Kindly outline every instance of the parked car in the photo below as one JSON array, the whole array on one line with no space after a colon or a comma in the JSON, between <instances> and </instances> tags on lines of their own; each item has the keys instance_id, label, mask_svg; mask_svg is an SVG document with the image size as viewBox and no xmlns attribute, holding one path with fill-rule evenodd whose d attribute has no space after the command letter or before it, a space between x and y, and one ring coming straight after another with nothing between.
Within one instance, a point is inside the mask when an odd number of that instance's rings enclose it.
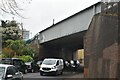
<instances>
[{"instance_id":1,"label":"parked car","mask_svg":"<svg viewBox=\"0 0 120 80\"><path fill-rule=\"evenodd\" d=\"M68 67L70 66L70 62L69 61L65 61L65 66Z\"/></svg>"},{"instance_id":2,"label":"parked car","mask_svg":"<svg viewBox=\"0 0 120 80\"><path fill-rule=\"evenodd\" d=\"M35 72L38 72L39 70L39 65L38 67L37 63L33 62L27 62L25 63L27 66L27 71L29 72L33 72L31 73Z\"/></svg>"},{"instance_id":3,"label":"parked car","mask_svg":"<svg viewBox=\"0 0 120 80\"><path fill-rule=\"evenodd\" d=\"M44 59L41 65L40 70L40 75L43 75L45 73L56 74L54 75L62 74L63 73L64 63L63 64L63 59L57 59L51 58L48 58Z\"/></svg>"},{"instance_id":4,"label":"parked car","mask_svg":"<svg viewBox=\"0 0 120 80\"><path fill-rule=\"evenodd\" d=\"M38 63L37 64L39 67L40 68L43 61L41 60L36 62Z\"/></svg>"},{"instance_id":5,"label":"parked car","mask_svg":"<svg viewBox=\"0 0 120 80\"><path fill-rule=\"evenodd\" d=\"M0 80L22 80L23 79L23 75L22 72L19 71L16 67L12 65L0 64Z\"/></svg>"},{"instance_id":6,"label":"parked car","mask_svg":"<svg viewBox=\"0 0 120 80\"><path fill-rule=\"evenodd\" d=\"M70 64L72 68L76 68L80 67L80 62L77 60L72 60L71 59Z\"/></svg>"},{"instance_id":7,"label":"parked car","mask_svg":"<svg viewBox=\"0 0 120 80\"><path fill-rule=\"evenodd\" d=\"M23 73L27 73L27 67L24 62L24 61L18 58L3 58L2 60L2 64L7 64L14 65L17 69Z\"/></svg>"}]
</instances>

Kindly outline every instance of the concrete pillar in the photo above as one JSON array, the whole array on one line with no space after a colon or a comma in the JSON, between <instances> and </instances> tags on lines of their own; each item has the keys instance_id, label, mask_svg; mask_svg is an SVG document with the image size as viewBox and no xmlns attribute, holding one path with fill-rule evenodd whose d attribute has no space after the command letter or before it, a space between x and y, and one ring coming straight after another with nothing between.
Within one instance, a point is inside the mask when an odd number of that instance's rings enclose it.
<instances>
[{"instance_id":1,"label":"concrete pillar","mask_svg":"<svg viewBox=\"0 0 120 80\"><path fill-rule=\"evenodd\" d=\"M119 37L120 32L119 28L120 28L118 17L117 12L119 8L116 7L118 6L116 6L108 10L104 13L105 12L96 15L94 16L87 32L84 38L84 42L85 56L85 69L84 71L85 77L90 78L120 78L120 59L119 61L120 54L119 49L120 49L119 45L120 35Z\"/></svg>"},{"instance_id":2,"label":"concrete pillar","mask_svg":"<svg viewBox=\"0 0 120 80\"><path fill-rule=\"evenodd\" d=\"M62 48L61 53L62 51L62 56L64 60L71 60L73 57L73 51L70 49L66 48Z\"/></svg>"},{"instance_id":3,"label":"concrete pillar","mask_svg":"<svg viewBox=\"0 0 120 80\"><path fill-rule=\"evenodd\" d=\"M41 45L40 44L39 51L39 60L43 60L45 58L44 55L45 57L44 52L44 47Z\"/></svg>"}]
</instances>

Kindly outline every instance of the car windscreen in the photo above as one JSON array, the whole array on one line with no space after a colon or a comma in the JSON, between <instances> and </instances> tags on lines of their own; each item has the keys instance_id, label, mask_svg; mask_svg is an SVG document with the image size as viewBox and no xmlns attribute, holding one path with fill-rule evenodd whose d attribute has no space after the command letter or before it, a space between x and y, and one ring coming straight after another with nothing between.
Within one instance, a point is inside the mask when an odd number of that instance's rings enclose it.
<instances>
[{"instance_id":1,"label":"car windscreen","mask_svg":"<svg viewBox=\"0 0 120 80\"><path fill-rule=\"evenodd\" d=\"M56 60L51 60L47 59L49 60L44 60L42 64L49 65L54 65L56 62Z\"/></svg>"},{"instance_id":2,"label":"car windscreen","mask_svg":"<svg viewBox=\"0 0 120 80\"><path fill-rule=\"evenodd\" d=\"M20 65L24 65L24 62L20 60L13 60L13 63L15 66Z\"/></svg>"},{"instance_id":3,"label":"car windscreen","mask_svg":"<svg viewBox=\"0 0 120 80\"><path fill-rule=\"evenodd\" d=\"M0 78L1 80L4 75L5 73L5 67L0 67Z\"/></svg>"},{"instance_id":4,"label":"car windscreen","mask_svg":"<svg viewBox=\"0 0 120 80\"><path fill-rule=\"evenodd\" d=\"M25 64L27 65L31 65L32 62L26 62Z\"/></svg>"},{"instance_id":5,"label":"car windscreen","mask_svg":"<svg viewBox=\"0 0 120 80\"><path fill-rule=\"evenodd\" d=\"M43 63L41 62L43 61L38 61L37 63L38 65Z\"/></svg>"}]
</instances>

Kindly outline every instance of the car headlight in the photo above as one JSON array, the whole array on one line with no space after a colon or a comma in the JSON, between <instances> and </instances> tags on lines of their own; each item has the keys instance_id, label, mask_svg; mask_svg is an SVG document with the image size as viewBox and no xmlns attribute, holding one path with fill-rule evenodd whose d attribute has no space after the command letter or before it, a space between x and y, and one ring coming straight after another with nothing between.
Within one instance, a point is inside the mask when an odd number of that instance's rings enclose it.
<instances>
[{"instance_id":1,"label":"car headlight","mask_svg":"<svg viewBox=\"0 0 120 80\"><path fill-rule=\"evenodd\" d=\"M69 62L72 64L74 64L74 62L72 61Z\"/></svg>"},{"instance_id":2,"label":"car headlight","mask_svg":"<svg viewBox=\"0 0 120 80\"><path fill-rule=\"evenodd\" d=\"M55 66L53 67L51 68L54 69L57 67Z\"/></svg>"}]
</instances>

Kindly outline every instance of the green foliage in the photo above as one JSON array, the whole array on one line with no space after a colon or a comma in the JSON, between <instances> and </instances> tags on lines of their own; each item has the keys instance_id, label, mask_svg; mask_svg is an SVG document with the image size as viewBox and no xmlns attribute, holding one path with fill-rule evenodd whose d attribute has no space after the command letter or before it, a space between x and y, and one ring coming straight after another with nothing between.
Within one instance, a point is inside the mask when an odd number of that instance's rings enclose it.
<instances>
[{"instance_id":1,"label":"green foliage","mask_svg":"<svg viewBox=\"0 0 120 80\"><path fill-rule=\"evenodd\" d=\"M5 47L7 48L4 48L3 47L2 52L6 57L11 58L16 54L13 53L15 53L11 48Z\"/></svg>"},{"instance_id":2,"label":"green foliage","mask_svg":"<svg viewBox=\"0 0 120 80\"><path fill-rule=\"evenodd\" d=\"M11 58L20 58L20 56L16 55L15 55Z\"/></svg>"},{"instance_id":3,"label":"green foliage","mask_svg":"<svg viewBox=\"0 0 120 80\"><path fill-rule=\"evenodd\" d=\"M22 39L22 32L19 27L19 24L14 20L11 21L1 21L2 33L2 45L4 46L2 46L5 58L6 57L17 57L21 56L23 57L21 58L25 58L25 62L27 59L33 60L30 58L33 58L36 53L34 49L32 49L28 44L32 41L30 40L29 40L26 42L20 39ZM25 55L23 56L21 55Z\"/></svg>"},{"instance_id":4,"label":"green foliage","mask_svg":"<svg viewBox=\"0 0 120 80\"><path fill-rule=\"evenodd\" d=\"M2 20L1 21L1 27L5 28L8 27L18 27L18 23L14 20L11 21L7 20L6 21Z\"/></svg>"},{"instance_id":5,"label":"green foliage","mask_svg":"<svg viewBox=\"0 0 120 80\"><path fill-rule=\"evenodd\" d=\"M0 59L3 58L7 58L7 56L5 54L1 53L0 55Z\"/></svg>"},{"instance_id":6,"label":"green foliage","mask_svg":"<svg viewBox=\"0 0 120 80\"><path fill-rule=\"evenodd\" d=\"M13 40L17 40L21 39L22 33L20 33L20 29L17 27L6 27L8 28L3 28L3 32L1 33L3 33L2 38L3 36L3 40L12 39Z\"/></svg>"},{"instance_id":7,"label":"green foliage","mask_svg":"<svg viewBox=\"0 0 120 80\"><path fill-rule=\"evenodd\" d=\"M16 41L11 40L7 40L6 42L6 46L9 48L11 48L14 52L15 50L16 55L20 55L18 56L22 55L22 52L25 46L25 42L22 40L14 40Z\"/></svg>"},{"instance_id":8,"label":"green foliage","mask_svg":"<svg viewBox=\"0 0 120 80\"><path fill-rule=\"evenodd\" d=\"M21 35L20 30L18 24L15 20L9 21L3 21L2 19L1 24L2 29L1 27L2 31L2 43L3 53L8 57L14 57L12 56L16 55L16 52L18 55L20 49L21 52L20 48L24 47L23 46L22 43L24 42L19 39L21 39Z\"/></svg>"},{"instance_id":9,"label":"green foliage","mask_svg":"<svg viewBox=\"0 0 120 80\"><path fill-rule=\"evenodd\" d=\"M27 46L25 48L24 46L23 53L22 51L23 55L31 55L29 56L34 57L35 53L36 53L35 50L34 50L31 48Z\"/></svg>"},{"instance_id":10,"label":"green foliage","mask_svg":"<svg viewBox=\"0 0 120 80\"><path fill-rule=\"evenodd\" d=\"M6 22L8 21L5 21L1 20L1 27L5 28L6 26Z\"/></svg>"},{"instance_id":11,"label":"green foliage","mask_svg":"<svg viewBox=\"0 0 120 80\"><path fill-rule=\"evenodd\" d=\"M13 40L17 40L21 39L22 35L22 33L17 22L13 20L11 21L3 21L2 19L1 24L1 26L3 30L2 31L2 38L3 42L4 42L9 39Z\"/></svg>"},{"instance_id":12,"label":"green foliage","mask_svg":"<svg viewBox=\"0 0 120 80\"><path fill-rule=\"evenodd\" d=\"M36 54L35 50L30 47L30 45L26 44L25 41L21 40L6 40L6 48L3 48L3 51L9 58L11 54L12 57L15 56L13 57L25 55L26 57L28 55L32 57L33 58L35 54L36 56Z\"/></svg>"},{"instance_id":13,"label":"green foliage","mask_svg":"<svg viewBox=\"0 0 120 80\"><path fill-rule=\"evenodd\" d=\"M33 58L31 56L27 55L28 56L22 55L24 56L20 56L20 60L21 58L24 62L33 61Z\"/></svg>"}]
</instances>

